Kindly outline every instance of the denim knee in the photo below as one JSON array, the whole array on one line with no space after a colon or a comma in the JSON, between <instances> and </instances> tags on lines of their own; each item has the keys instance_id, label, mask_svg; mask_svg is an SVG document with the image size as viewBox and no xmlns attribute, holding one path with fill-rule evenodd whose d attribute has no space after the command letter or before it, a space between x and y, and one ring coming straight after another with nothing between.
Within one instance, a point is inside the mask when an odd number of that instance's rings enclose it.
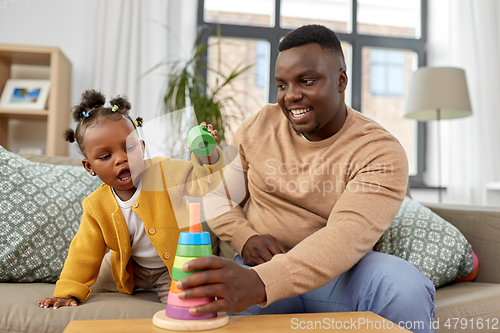
<instances>
[{"instance_id":1,"label":"denim knee","mask_svg":"<svg viewBox=\"0 0 500 333\"><path fill-rule=\"evenodd\" d=\"M377 287L376 289L372 289L369 293L382 293L381 297L391 295L411 303L423 296L430 297L434 302L435 289L431 281L410 263L400 258L391 255L375 252L369 252L357 265L357 269L363 272L362 277L369 281L364 281L363 285Z\"/></svg>"},{"instance_id":2,"label":"denim knee","mask_svg":"<svg viewBox=\"0 0 500 333\"><path fill-rule=\"evenodd\" d=\"M364 297L360 302L358 311L372 311L396 323L405 322L422 322L427 329L421 331L428 332L430 321L434 318L435 312L434 303L435 293L435 289L431 281L410 263L404 260L394 256L375 252L369 252L359 263L358 269L369 275L362 285L366 286Z\"/></svg>"}]
</instances>

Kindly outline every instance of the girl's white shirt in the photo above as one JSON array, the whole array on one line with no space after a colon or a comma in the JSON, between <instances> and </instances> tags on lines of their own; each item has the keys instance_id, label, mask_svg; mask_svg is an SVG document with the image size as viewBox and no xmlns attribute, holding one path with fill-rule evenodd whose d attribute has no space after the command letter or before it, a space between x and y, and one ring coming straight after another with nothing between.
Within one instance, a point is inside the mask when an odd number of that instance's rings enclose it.
<instances>
[{"instance_id":1,"label":"girl's white shirt","mask_svg":"<svg viewBox=\"0 0 500 333\"><path fill-rule=\"evenodd\" d=\"M142 186L142 177L137 185L137 189L133 196L128 201L123 201L119 198L114 189L113 188L113 193L118 204L121 210L127 225L129 233L131 245L131 254L134 260L141 266L148 268L160 268L165 267L165 263L161 259L147 235L144 224L140 218L132 209L133 206L140 194Z\"/></svg>"}]
</instances>

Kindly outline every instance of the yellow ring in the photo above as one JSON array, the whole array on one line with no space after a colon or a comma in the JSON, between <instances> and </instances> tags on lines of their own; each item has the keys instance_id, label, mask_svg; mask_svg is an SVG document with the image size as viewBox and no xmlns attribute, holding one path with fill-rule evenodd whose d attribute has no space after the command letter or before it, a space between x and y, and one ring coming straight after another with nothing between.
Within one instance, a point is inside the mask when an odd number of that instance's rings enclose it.
<instances>
[{"instance_id":1,"label":"yellow ring","mask_svg":"<svg viewBox=\"0 0 500 333\"><path fill-rule=\"evenodd\" d=\"M198 259L195 257L190 257L176 256L175 258L173 267L182 270L182 266L186 263L195 259Z\"/></svg>"}]
</instances>

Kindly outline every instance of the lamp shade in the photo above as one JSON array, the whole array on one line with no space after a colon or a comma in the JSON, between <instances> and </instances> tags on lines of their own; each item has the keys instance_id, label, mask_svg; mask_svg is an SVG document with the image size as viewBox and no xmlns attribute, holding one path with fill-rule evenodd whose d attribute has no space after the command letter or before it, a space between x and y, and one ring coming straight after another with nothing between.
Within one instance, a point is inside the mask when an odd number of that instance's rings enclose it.
<instances>
[{"instance_id":1,"label":"lamp shade","mask_svg":"<svg viewBox=\"0 0 500 333\"><path fill-rule=\"evenodd\" d=\"M471 115L472 111L465 74L465 70L459 68L443 67L420 67L413 75L411 81L405 109L405 117L420 120L451 119L465 117Z\"/></svg>"}]
</instances>

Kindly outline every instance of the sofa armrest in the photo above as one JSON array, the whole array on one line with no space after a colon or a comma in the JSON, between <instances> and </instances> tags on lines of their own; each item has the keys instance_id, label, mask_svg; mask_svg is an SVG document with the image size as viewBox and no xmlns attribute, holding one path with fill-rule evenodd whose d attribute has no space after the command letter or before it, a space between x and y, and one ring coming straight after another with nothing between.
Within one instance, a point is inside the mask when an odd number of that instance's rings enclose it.
<instances>
[{"instance_id":1,"label":"sofa armrest","mask_svg":"<svg viewBox=\"0 0 500 333\"><path fill-rule=\"evenodd\" d=\"M27 153L22 153L18 155L32 162L36 162L41 163L57 165L65 165L82 166L81 158L79 159L63 156L52 156L35 154Z\"/></svg>"},{"instance_id":2,"label":"sofa armrest","mask_svg":"<svg viewBox=\"0 0 500 333\"><path fill-rule=\"evenodd\" d=\"M479 206L455 205L433 204L421 203L449 222L459 229L470 243L479 260L479 268L476 282L496 283L500 283L500 266L498 262L500 255L500 208L494 207Z\"/></svg>"}]
</instances>

